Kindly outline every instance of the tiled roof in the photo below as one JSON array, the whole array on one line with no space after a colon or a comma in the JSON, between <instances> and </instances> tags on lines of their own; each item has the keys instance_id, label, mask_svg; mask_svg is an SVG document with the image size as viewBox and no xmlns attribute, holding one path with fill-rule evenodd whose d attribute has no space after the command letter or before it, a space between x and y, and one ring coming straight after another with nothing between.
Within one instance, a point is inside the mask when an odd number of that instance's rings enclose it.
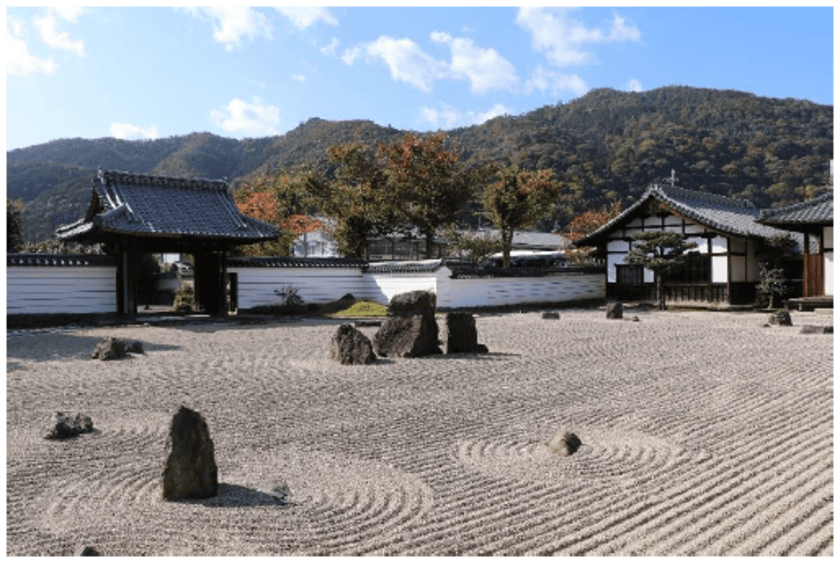
<instances>
[{"instance_id":1,"label":"tiled roof","mask_svg":"<svg viewBox=\"0 0 840 563\"><path fill-rule=\"evenodd\" d=\"M229 257L226 261L226 267L275 268L279 267L296 268L363 268L367 263L361 259L337 258L313 258L291 257Z\"/></svg>"},{"instance_id":2,"label":"tiled roof","mask_svg":"<svg viewBox=\"0 0 840 563\"><path fill-rule=\"evenodd\" d=\"M76 255L54 254L17 254L7 253L7 266L63 266L67 267L80 266L107 266L116 265L115 257L108 255Z\"/></svg>"},{"instance_id":3,"label":"tiled roof","mask_svg":"<svg viewBox=\"0 0 840 563\"><path fill-rule=\"evenodd\" d=\"M758 221L763 224L777 226L794 230L796 226L817 225L833 225L833 189L810 200L794 204L783 208L762 210Z\"/></svg>"},{"instance_id":4,"label":"tiled roof","mask_svg":"<svg viewBox=\"0 0 840 563\"><path fill-rule=\"evenodd\" d=\"M671 210L704 226L723 233L748 237L767 238L786 233L775 228L760 224L756 222L759 216L759 210L746 200L738 200L718 195L670 186L653 185L649 187L639 200L622 213L597 230L576 242L577 247L590 245L633 217L636 211L652 199L660 202Z\"/></svg>"},{"instance_id":5,"label":"tiled roof","mask_svg":"<svg viewBox=\"0 0 840 563\"><path fill-rule=\"evenodd\" d=\"M366 271L373 273L428 273L436 271L445 265L445 260L441 259L429 259L431 260L378 262L368 264Z\"/></svg>"},{"instance_id":6,"label":"tiled roof","mask_svg":"<svg viewBox=\"0 0 840 563\"><path fill-rule=\"evenodd\" d=\"M243 243L276 238L280 233L275 226L239 213L226 182L176 178L100 170L93 183L93 200L86 217L72 224L59 227L56 231L57 239L72 240L98 231L144 236L168 235L216 239L221 238Z\"/></svg>"}]
</instances>

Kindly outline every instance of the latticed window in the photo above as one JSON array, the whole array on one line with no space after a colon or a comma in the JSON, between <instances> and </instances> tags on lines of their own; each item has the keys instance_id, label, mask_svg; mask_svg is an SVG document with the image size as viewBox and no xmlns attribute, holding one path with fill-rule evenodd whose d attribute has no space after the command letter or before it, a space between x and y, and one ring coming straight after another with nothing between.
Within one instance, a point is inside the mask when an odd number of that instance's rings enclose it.
<instances>
[{"instance_id":1,"label":"latticed window","mask_svg":"<svg viewBox=\"0 0 840 563\"><path fill-rule=\"evenodd\" d=\"M680 265L663 274L663 282L668 283L704 283L711 282L711 256L707 254L690 253L685 261Z\"/></svg>"},{"instance_id":2,"label":"latticed window","mask_svg":"<svg viewBox=\"0 0 840 563\"><path fill-rule=\"evenodd\" d=\"M616 266L616 282L621 285L638 286L644 284L644 268L639 265L632 265L620 264Z\"/></svg>"}]
</instances>

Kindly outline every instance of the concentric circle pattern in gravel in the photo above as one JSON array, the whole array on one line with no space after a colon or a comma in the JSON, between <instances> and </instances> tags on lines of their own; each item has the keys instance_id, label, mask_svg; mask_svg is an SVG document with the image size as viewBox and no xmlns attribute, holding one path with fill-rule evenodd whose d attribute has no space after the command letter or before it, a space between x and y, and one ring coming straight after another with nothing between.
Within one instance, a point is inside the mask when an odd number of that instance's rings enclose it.
<instances>
[{"instance_id":1,"label":"concentric circle pattern in gravel","mask_svg":"<svg viewBox=\"0 0 840 563\"><path fill-rule=\"evenodd\" d=\"M794 327L762 327L766 314L670 311L639 312L640 322L606 320L603 310L568 310L557 322L533 313L477 316L479 339L491 352L410 359L379 358L372 366L342 366L329 360L330 340L340 322L313 319L264 325L197 323L175 327L133 326L13 332L7 335L7 555L67 555L88 544L109 555L833 555L833 340L831 335L800 335L801 324L832 324L827 314L793 312ZM163 501L160 476L169 421L181 404L199 411L208 422L215 446L221 488L215 498L186 502ZM42 438L55 411L82 412L92 417L96 432L63 442ZM142 341L147 353L111 363L88 359L98 340L110 335ZM583 443L575 455L561 456L548 447L553 436L568 430L577 434Z\"/></svg>"}]
</instances>

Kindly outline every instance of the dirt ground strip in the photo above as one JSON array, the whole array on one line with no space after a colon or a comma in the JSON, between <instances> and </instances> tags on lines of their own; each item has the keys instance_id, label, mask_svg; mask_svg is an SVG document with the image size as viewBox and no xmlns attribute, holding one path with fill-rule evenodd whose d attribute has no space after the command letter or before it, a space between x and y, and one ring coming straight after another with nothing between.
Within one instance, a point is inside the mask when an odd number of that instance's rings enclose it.
<instances>
[{"instance_id":1,"label":"dirt ground strip","mask_svg":"<svg viewBox=\"0 0 840 563\"><path fill-rule=\"evenodd\" d=\"M81 546L92 546L105 555L481 555L572 554L605 555L833 555L833 336L799 334L802 325L832 325L831 315L793 312L794 327L763 327L767 315L757 313L624 311L640 320L607 320L603 309L560 311L560 320L545 319L537 312L477 316L478 340L490 348L487 354L402 359L381 358L371 366L342 366L329 359L330 340L341 322L317 319L253 326L198 323L179 326L128 326L7 333L7 555L70 555ZM161 499L161 472L169 420L183 403L206 418L214 441L221 486L217 497L201 501L167 503ZM42 437L55 411L83 412L93 419L96 432L65 441L48 441ZM142 341L146 353L110 363L88 359L98 341L110 335ZM552 436L573 431L583 442L576 454L564 458L547 448Z\"/></svg>"}]
</instances>

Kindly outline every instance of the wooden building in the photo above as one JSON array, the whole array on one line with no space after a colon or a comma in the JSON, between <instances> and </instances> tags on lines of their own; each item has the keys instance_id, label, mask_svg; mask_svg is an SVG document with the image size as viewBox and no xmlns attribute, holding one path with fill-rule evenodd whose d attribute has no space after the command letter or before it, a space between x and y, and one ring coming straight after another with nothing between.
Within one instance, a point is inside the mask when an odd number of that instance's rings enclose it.
<instances>
[{"instance_id":1,"label":"wooden building","mask_svg":"<svg viewBox=\"0 0 840 563\"><path fill-rule=\"evenodd\" d=\"M93 180L92 199L85 217L74 223L58 227L56 235L60 240L103 243L117 261L117 313L133 316L137 311L136 264L141 253L185 253L194 255L196 300L201 310L210 314L224 314L226 310L226 254L235 246L274 239L281 234L276 227L240 213L233 200L228 184L222 181L195 180L100 170Z\"/></svg>"},{"instance_id":2,"label":"wooden building","mask_svg":"<svg viewBox=\"0 0 840 563\"><path fill-rule=\"evenodd\" d=\"M763 247L763 241L772 236L789 233L755 222L760 213L750 202L673 186L653 185L633 205L599 229L576 242L577 247L595 246L606 264L607 298L624 301L655 301L654 273L640 266L627 264L626 257L630 249L634 234L644 231L664 231L680 233L697 244L684 266L667 274L664 280L665 301L672 304L697 304L726 306L751 304L754 300L759 274L758 256Z\"/></svg>"},{"instance_id":3,"label":"wooden building","mask_svg":"<svg viewBox=\"0 0 840 563\"><path fill-rule=\"evenodd\" d=\"M803 253L803 284L802 297L809 298L833 296L833 189L813 199L782 208L762 211L758 220L761 224L804 234Z\"/></svg>"}]
</instances>

